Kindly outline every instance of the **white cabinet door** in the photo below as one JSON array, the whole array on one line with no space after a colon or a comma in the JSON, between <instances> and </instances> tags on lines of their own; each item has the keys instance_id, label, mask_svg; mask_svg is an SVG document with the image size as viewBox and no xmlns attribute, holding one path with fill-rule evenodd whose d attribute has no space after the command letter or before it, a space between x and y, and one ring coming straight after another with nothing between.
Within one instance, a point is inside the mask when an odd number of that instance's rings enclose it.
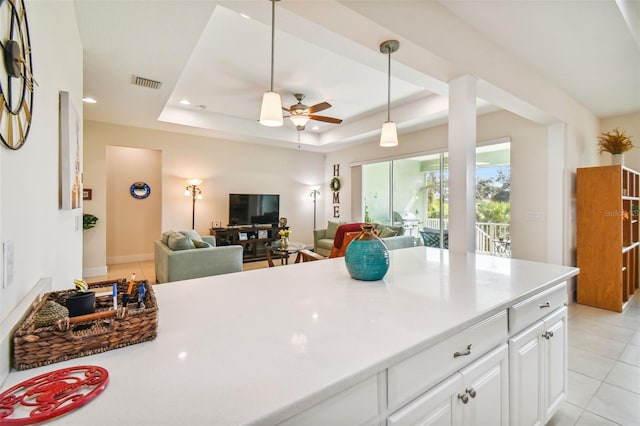
<instances>
[{"instance_id":1,"label":"white cabinet door","mask_svg":"<svg viewBox=\"0 0 640 426\"><path fill-rule=\"evenodd\" d=\"M468 402L462 404L464 425L482 425L509 426L509 382L508 349L507 344L503 344L468 366L460 370L462 377L463 392L469 396Z\"/></svg>"},{"instance_id":2,"label":"white cabinet door","mask_svg":"<svg viewBox=\"0 0 640 426\"><path fill-rule=\"evenodd\" d=\"M542 335L544 342L544 362L545 366L543 383L544 389L544 409L545 423L555 413L566 396L567 384L567 308L565 307L544 318L544 326L545 330Z\"/></svg>"},{"instance_id":3,"label":"white cabinet door","mask_svg":"<svg viewBox=\"0 0 640 426\"><path fill-rule=\"evenodd\" d=\"M543 380L544 349L542 335L544 331L544 323L540 321L509 340L510 398L510 424L524 426L542 425L546 422L543 417L543 390L542 386Z\"/></svg>"},{"instance_id":4,"label":"white cabinet door","mask_svg":"<svg viewBox=\"0 0 640 426\"><path fill-rule=\"evenodd\" d=\"M433 426L452 426L461 424L461 412L458 406L458 394L462 387L462 379L461 375L456 373L415 400L391 415L387 420L387 426L406 426L410 425Z\"/></svg>"}]
</instances>

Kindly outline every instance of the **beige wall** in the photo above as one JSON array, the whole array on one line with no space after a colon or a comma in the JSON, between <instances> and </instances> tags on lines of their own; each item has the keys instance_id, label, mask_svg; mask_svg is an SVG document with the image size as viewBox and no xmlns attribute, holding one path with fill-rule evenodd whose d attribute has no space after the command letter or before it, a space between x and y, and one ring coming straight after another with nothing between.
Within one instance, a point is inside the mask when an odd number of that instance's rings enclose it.
<instances>
[{"instance_id":1,"label":"beige wall","mask_svg":"<svg viewBox=\"0 0 640 426\"><path fill-rule=\"evenodd\" d=\"M529 212L539 212L546 213L546 168L546 126L536 124L507 112L498 112L479 117L477 123L477 138L480 143L507 137L511 139L511 172L512 176L511 213L512 255L516 258L544 261L546 256L546 222L527 222ZM377 161L383 158L405 157L410 155L447 150L447 125L437 127L409 134L401 134L399 147L391 149L383 149L378 146L377 141L338 151L328 154L325 170L326 176L331 176L332 164L339 163L343 182L340 199L343 220L361 220L361 217L352 217L351 171L349 165ZM332 210L330 198L324 204L325 213L329 215ZM327 178L323 189L327 191L329 178Z\"/></svg>"},{"instance_id":2,"label":"beige wall","mask_svg":"<svg viewBox=\"0 0 640 426\"><path fill-rule=\"evenodd\" d=\"M36 296L45 291L73 287L73 279L82 276L82 241L81 210L60 210L58 197L59 159L58 119L59 91L67 91L81 121L82 118L82 48L76 23L73 1L27 1L26 6L30 29L34 75L39 84L35 89L32 126L26 143L19 151L12 151L0 146L0 241L14 243L14 282L4 289L0 284L0 383L4 380L9 367L9 337L13 327L28 308ZM0 281L3 272L0 265Z\"/></svg>"},{"instance_id":3,"label":"beige wall","mask_svg":"<svg viewBox=\"0 0 640 426\"><path fill-rule=\"evenodd\" d=\"M288 223L292 230L292 239L307 244L312 244L313 204L309 195L312 185L317 185L324 181L324 154L292 149L286 149L194 136L86 121L84 154L85 186L94 189L94 200L85 207L99 217L107 217L106 196L106 177L105 153L108 146L113 145L157 150L162 153L161 229L191 229L191 198L184 196L185 179L192 177L202 177L203 200L196 201L196 231L207 236L212 222L221 221L226 224L228 220L228 193L265 193L280 194L280 213L289 219ZM85 272L98 272L106 266L106 219L91 237L91 241L85 240L84 265ZM108 255L126 261L145 254L140 252L130 256L115 252ZM325 220L319 208L318 224ZM152 247L148 248L147 256L152 256Z\"/></svg>"},{"instance_id":4,"label":"beige wall","mask_svg":"<svg viewBox=\"0 0 640 426\"><path fill-rule=\"evenodd\" d=\"M162 200L162 170L161 151L155 150L113 146L107 146L106 152L107 186L107 264L128 262L134 260L152 260L153 242L161 234ZM141 199L134 198L130 192L130 187L135 182L144 182L151 188L150 194L147 198Z\"/></svg>"}]
</instances>

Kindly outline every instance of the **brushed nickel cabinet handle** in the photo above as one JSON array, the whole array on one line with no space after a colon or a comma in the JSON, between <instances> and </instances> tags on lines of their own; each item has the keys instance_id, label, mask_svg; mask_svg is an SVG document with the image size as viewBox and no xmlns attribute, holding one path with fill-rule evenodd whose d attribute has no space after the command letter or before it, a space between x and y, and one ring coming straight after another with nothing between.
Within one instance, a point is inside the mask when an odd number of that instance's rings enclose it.
<instances>
[{"instance_id":1,"label":"brushed nickel cabinet handle","mask_svg":"<svg viewBox=\"0 0 640 426\"><path fill-rule=\"evenodd\" d=\"M544 333L543 332L542 337L543 337L548 340L554 335L553 331L548 331Z\"/></svg>"},{"instance_id":2,"label":"brushed nickel cabinet handle","mask_svg":"<svg viewBox=\"0 0 640 426\"><path fill-rule=\"evenodd\" d=\"M475 398L476 396L476 391L472 388L468 388L470 389L466 389L466 393L468 393L471 398Z\"/></svg>"},{"instance_id":3,"label":"brushed nickel cabinet handle","mask_svg":"<svg viewBox=\"0 0 640 426\"><path fill-rule=\"evenodd\" d=\"M467 394L465 393L463 394L458 394L458 399L462 401L464 403L462 404L467 404L469 400L469 398Z\"/></svg>"},{"instance_id":4,"label":"brushed nickel cabinet handle","mask_svg":"<svg viewBox=\"0 0 640 426\"><path fill-rule=\"evenodd\" d=\"M539 308L547 308L551 306L549 301L547 301L547 302L543 304L539 304Z\"/></svg>"},{"instance_id":5,"label":"brushed nickel cabinet handle","mask_svg":"<svg viewBox=\"0 0 640 426\"><path fill-rule=\"evenodd\" d=\"M454 358L461 356L466 356L471 354L471 349L472 345L470 344L466 347L468 348L464 351L459 352L455 352L453 355Z\"/></svg>"}]
</instances>

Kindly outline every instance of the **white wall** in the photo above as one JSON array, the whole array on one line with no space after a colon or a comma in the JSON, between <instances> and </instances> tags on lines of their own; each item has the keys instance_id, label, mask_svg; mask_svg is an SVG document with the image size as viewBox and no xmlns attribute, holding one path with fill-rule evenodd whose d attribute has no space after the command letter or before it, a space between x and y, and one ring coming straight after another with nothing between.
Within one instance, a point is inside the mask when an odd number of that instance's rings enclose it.
<instances>
[{"instance_id":1,"label":"white wall","mask_svg":"<svg viewBox=\"0 0 640 426\"><path fill-rule=\"evenodd\" d=\"M313 244L313 204L310 196L311 186L320 184L324 178L324 154L291 149L278 148L158 131L115 125L100 122L86 121L84 125L85 139L84 154L85 186L93 189L92 213L101 218L106 218L106 210L104 197L106 185L105 152L107 146L112 145L162 150L162 230L191 229L191 197L184 197L185 179L198 176L204 180L201 186L204 199L196 202L196 232L208 236L211 223L220 221L226 224L228 220L228 193L265 193L280 194L280 214L287 218L292 231L292 240L308 244ZM105 266L106 226L95 227L96 232L91 241L85 241L84 270L98 270ZM324 218L320 212L317 223L322 223Z\"/></svg>"},{"instance_id":2,"label":"white wall","mask_svg":"<svg viewBox=\"0 0 640 426\"><path fill-rule=\"evenodd\" d=\"M487 141L507 137L511 137L511 216L512 254L514 258L542 261L546 259L546 222L527 222L528 212L546 212L546 152L546 126L536 124L507 112L498 112L478 117L477 125L477 137L479 142ZM361 220L361 217L351 217L351 181L350 164L377 161L381 159L401 157L419 153L442 151L447 149L447 125L408 134L399 134L400 143L398 147L390 149L380 148L376 141L327 154L325 182L323 189L327 192L333 164L339 163L343 182L340 199L341 203L342 220ZM331 199L324 202L324 210L327 216L332 212Z\"/></svg>"},{"instance_id":3,"label":"white wall","mask_svg":"<svg viewBox=\"0 0 640 426\"><path fill-rule=\"evenodd\" d=\"M39 292L51 289L73 288L73 279L82 276L82 241L81 210L66 211L59 209L58 190L58 91L67 91L81 118L82 75L82 50L72 1L44 1L26 1L31 38L34 76L38 83L35 92L32 127L25 145L17 152L0 147L0 241L13 241L15 249L13 285L0 289L0 382L5 378L9 363L8 338L11 330Z\"/></svg>"}]
</instances>

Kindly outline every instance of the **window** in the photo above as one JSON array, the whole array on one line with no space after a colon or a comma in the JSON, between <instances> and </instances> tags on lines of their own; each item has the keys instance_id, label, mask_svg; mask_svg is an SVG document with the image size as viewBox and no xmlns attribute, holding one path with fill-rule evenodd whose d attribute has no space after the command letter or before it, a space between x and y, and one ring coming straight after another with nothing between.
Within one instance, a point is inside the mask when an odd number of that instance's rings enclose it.
<instances>
[{"instance_id":1,"label":"window","mask_svg":"<svg viewBox=\"0 0 640 426\"><path fill-rule=\"evenodd\" d=\"M448 248L448 154L444 152L408 158L363 165L362 172L363 216L366 222L382 223L405 227L405 233L422 237L423 244L435 247ZM476 252L510 257L510 238L509 233L510 211L510 142L484 146L476 148Z\"/></svg>"}]
</instances>

